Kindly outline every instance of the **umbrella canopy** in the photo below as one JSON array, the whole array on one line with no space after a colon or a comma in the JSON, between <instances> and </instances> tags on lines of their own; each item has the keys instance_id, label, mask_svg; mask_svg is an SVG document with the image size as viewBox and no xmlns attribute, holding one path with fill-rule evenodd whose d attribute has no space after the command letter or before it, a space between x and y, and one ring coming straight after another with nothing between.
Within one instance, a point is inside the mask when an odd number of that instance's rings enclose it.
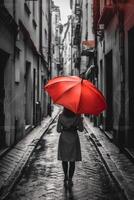
<instances>
[{"instance_id":1,"label":"umbrella canopy","mask_svg":"<svg viewBox=\"0 0 134 200\"><path fill-rule=\"evenodd\" d=\"M54 103L61 105L67 108L76 113L81 114L90 114L97 115L101 113L107 107L105 99L101 92L89 81L76 76L61 76L51 79L44 87L44 88L52 98Z\"/></svg>"}]
</instances>

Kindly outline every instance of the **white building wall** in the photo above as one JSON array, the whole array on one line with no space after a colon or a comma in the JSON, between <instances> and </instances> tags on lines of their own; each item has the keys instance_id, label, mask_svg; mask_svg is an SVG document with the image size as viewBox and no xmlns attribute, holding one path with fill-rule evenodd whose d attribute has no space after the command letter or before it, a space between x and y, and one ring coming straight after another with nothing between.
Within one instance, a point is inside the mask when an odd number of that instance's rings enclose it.
<instances>
[{"instance_id":1,"label":"white building wall","mask_svg":"<svg viewBox=\"0 0 134 200\"><path fill-rule=\"evenodd\" d=\"M47 78L48 80L47 70L49 66L48 59L48 53L49 45L48 43L50 35L49 34L49 28L50 24L49 17L49 4L50 2L46 0L43 0L42 3L42 35L42 52L45 62L40 61L40 69L41 67L40 74L40 96L41 108L42 114L41 112L42 118L47 115L47 110L48 100L48 96L46 92L44 92L44 83L45 85Z\"/></svg>"},{"instance_id":2,"label":"white building wall","mask_svg":"<svg viewBox=\"0 0 134 200\"><path fill-rule=\"evenodd\" d=\"M73 56L73 52L72 52L71 52L71 48L72 48L71 45L71 19L69 16L67 24L66 29L63 36L63 44L64 48L63 55L64 60L63 67L63 71L64 75L71 75L71 71L73 67L73 63L71 59L71 54L72 53ZM72 50L73 51L73 48Z\"/></svg>"},{"instance_id":3,"label":"white building wall","mask_svg":"<svg viewBox=\"0 0 134 200\"><path fill-rule=\"evenodd\" d=\"M52 77L58 76L58 71L57 64L59 64L60 58L60 48L59 43L60 45L60 36L61 38L60 31L60 22L61 20L60 15L60 11L59 7L58 7L54 5L53 4L52 13Z\"/></svg>"},{"instance_id":4,"label":"white building wall","mask_svg":"<svg viewBox=\"0 0 134 200\"><path fill-rule=\"evenodd\" d=\"M81 32L82 31L81 41L92 40L94 40L93 27L93 0L83 0L82 5L82 19L81 21L82 25L81 30L82 28ZM81 73L85 71L87 68L87 66L89 62L89 57L87 56L81 56Z\"/></svg>"},{"instance_id":5,"label":"white building wall","mask_svg":"<svg viewBox=\"0 0 134 200\"><path fill-rule=\"evenodd\" d=\"M47 109L47 99L43 89L43 84L45 77L47 80L47 73L46 66L45 62L42 62L39 56L39 50L42 50L46 62L47 64L48 58L48 24L48 0L43 0L42 9L42 47L44 47L40 49L39 42L39 35L40 21L39 17L40 1L29 1L21 0L15 1L15 5L13 5L14 0L5 0L4 4L8 11L14 18L15 21L18 26L18 34L15 42L13 32L8 29L12 27L7 27L4 23L0 21L0 51L1 49L9 54L5 68L4 74L5 74L4 80L5 94L4 104L5 122L5 129L6 145L8 146L12 145L23 137L27 132L25 131L26 125L32 127L36 112L33 117L33 113L35 106L33 101L33 97L35 93L35 101L41 101L41 106L44 113ZM26 71L26 63L29 63L29 72ZM32 78L35 70L35 80ZM26 78L27 80L27 91L26 88ZM34 91L33 85L35 85L35 89Z\"/></svg>"},{"instance_id":6,"label":"white building wall","mask_svg":"<svg viewBox=\"0 0 134 200\"><path fill-rule=\"evenodd\" d=\"M0 18L0 56L2 56L1 53L4 52L4 53L7 57L4 65L3 67L1 62L0 65L0 67L2 67L4 71L4 98L2 103L2 107L4 103L4 109L2 114L1 112L1 115L4 114L4 124L1 124L1 126L3 126L4 131L3 133L5 138L4 139L2 142L3 143L2 145L11 146L9 145L13 144L15 127L14 128L15 115L14 110L15 106L14 101L14 31L11 26L9 30L9 24L7 27L6 22L4 23ZM11 3L7 8L11 15L12 13L13 15L13 7L12 3L13 3L12 1ZM0 140L0 145L1 145L1 141Z\"/></svg>"}]
</instances>

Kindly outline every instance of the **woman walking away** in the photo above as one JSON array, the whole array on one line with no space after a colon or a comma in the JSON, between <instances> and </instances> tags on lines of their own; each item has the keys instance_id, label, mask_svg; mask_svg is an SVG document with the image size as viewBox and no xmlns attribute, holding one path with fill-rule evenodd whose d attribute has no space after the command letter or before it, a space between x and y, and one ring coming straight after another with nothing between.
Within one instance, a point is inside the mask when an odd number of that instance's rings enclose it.
<instances>
[{"instance_id":1,"label":"woman walking away","mask_svg":"<svg viewBox=\"0 0 134 200\"><path fill-rule=\"evenodd\" d=\"M66 186L68 181L68 185L71 186L73 185L72 179L74 174L75 168L75 161L81 161L82 159L81 154L81 150L79 138L77 131L78 130L82 132L83 130L83 123L82 118L80 115L76 114L69 110L65 108L64 108L63 112L59 116L57 127L57 132L61 133L59 140L58 149L58 160L61 160L64 173L64 183Z\"/></svg>"}]
</instances>

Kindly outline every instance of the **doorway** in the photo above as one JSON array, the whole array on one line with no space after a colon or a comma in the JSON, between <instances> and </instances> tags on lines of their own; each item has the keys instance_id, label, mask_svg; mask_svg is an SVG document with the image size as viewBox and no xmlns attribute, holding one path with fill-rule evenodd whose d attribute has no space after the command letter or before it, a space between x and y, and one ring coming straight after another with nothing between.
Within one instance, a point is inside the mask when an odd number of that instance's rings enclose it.
<instances>
[{"instance_id":1,"label":"doorway","mask_svg":"<svg viewBox=\"0 0 134 200\"><path fill-rule=\"evenodd\" d=\"M8 54L2 50L0 50L0 149L2 149L5 145L5 120L4 105L5 94L4 79L4 74L5 68L9 55L10 54Z\"/></svg>"},{"instance_id":2,"label":"doorway","mask_svg":"<svg viewBox=\"0 0 134 200\"><path fill-rule=\"evenodd\" d=\"M31 104L32 105L31 90L32 89L31 78L31 62L27 61L26 62L25 80L25 125L30 125L31 123L31 109L32 111L31 107L32 108Z\"/></svg>"},{"instance_id":3,"label":"doorway","mask_svg":"<svg viewBox=\"0 0 134 200\"><path fill-rule=\"evenodd\" d=\"M108 107L107 108L106 113L106 117L105 126L106 130L111 131L113 130L113 54L111 50L105 57L105 61L106 67L105 66L106 72L106 99Z\"/></svg>"},{"instance_id":4,"label":"doorway","mask_svg":"<svg viewBox=\"0 0 134 200\"><path fill-rule=\"evenodd\" d=\"M128 80L129 86L129 132L128 141L129 145L130 145L134 146L133 141L134 143L134 88L133 75L134 59L134 26L128 33L128 61L129 69L128 67L129 72L129 76Z\"/></svg>"},{"instance_id":5,"label":"doorway","mask_svg":"<svg viewBox=\"0 0 134 200\"><path fill-rule=\"evenodd\" d=\"M100 86L100 89L103 93L104 89L103 91L104 85L104 78L103 65L103 60L100 60L100 77L98 78L100 78L99 82ZM99 125L105 125L103 124L104 122L103 116L104 117L103 113L101 113L99 119Z\"/></svg>"},{"instance_id":6,"label":"doorway","mask_svg":"<svg viewBox=\"0 0 134 200\"><path fill-rule=\"evenodd\" d=\"M33 72L33 124L36 125L36 103L35 105L36 101L36 70L34 67Z\"/></svg>"}]
</instances>

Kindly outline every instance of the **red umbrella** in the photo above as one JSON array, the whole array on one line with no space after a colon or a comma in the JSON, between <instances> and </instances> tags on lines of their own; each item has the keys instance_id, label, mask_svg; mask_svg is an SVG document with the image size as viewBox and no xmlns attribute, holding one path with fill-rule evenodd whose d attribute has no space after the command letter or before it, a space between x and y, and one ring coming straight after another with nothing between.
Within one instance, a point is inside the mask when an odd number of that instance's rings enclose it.
<instances>
[{"instance_id":1,"label":"red umbrella","mask_svg":"<svg viewBox=\"0 0 134 200\"><path fill-rule=\"evenodd\" d=\"M76 76L61 76L51 79L44 87L44 88L52 98L54 103L61 105L67 108L76 113L81 114L90 114L97 115L101 113L107 107L105 99L101 92L89 81Z\"/></svg>"}]
</instances>

